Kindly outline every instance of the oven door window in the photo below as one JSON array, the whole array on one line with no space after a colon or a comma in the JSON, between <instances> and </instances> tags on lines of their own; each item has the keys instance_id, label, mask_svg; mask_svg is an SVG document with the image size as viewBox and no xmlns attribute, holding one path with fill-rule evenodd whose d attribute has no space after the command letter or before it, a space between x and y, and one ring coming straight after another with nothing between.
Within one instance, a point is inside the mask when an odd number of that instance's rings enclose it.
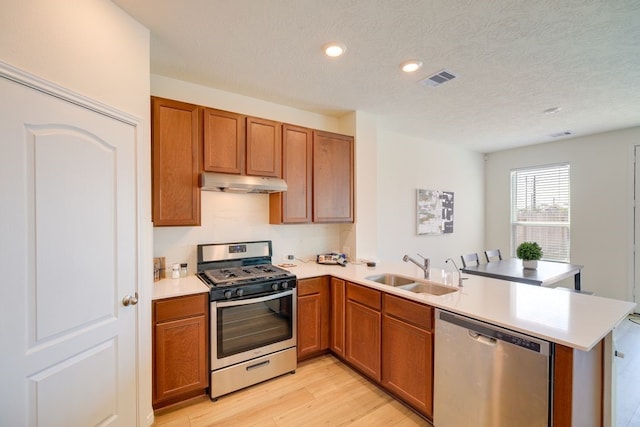
<instances>
[{"instance_id":1,"label":"oven door window","mask_svg":"<svg viewBox=\"0 0 640 427\"><path fill-rule=\"evenodd\" d=\"M217 355L219 359L281 341L291 339L293 334L292 297L291 292L283 296L274 295L272 299L254 302L250 299L237 301L237 303L217 307Z\"/></svg>"}]
</instances>

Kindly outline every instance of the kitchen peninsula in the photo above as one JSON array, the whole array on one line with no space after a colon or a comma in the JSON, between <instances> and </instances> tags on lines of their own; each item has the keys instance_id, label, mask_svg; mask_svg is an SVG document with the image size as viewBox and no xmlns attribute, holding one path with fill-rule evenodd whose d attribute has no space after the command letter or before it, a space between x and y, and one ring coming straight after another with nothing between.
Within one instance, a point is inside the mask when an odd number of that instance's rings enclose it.
<instances>
[{"instance_id":1,"label":"kitchen peninsula","mask_svg":"<svg viewBox=\"0 0 640 427\"><path fill-rule=\"evenodd\" d=\"M555 289L476 276L467 276L461 291L439 296L415 293L367 280L368 276L384 273L393 273L414 277L422 280L423 272L413 265L399 261L378 263L376 267L349 264L345 267L320 265L311 262L301 263L289 270L299 279L328 275L363 285L402 297L520 332L583 351L589 351L617 325L635 307L635 303L588 295L576 294ZM457 274L450 270L430 269L430 280L457 288Z\"/></svg>"},{"instance_id":2,"label":"kitchen peninsula","mask_svg":"<svg viewBox=\"0 0 640 427\"><path fill-rule=\"evenodd\" d=\"M579 413L577 406L587 398L590 405L595 397L602 402L602 413L597 416L603 420L603 425L610 425L612 400L611 393L611 384L613 348L612 331L634 307L634 303L499 280L477 276L467 277L462 288L457 288L457 274L449 270L431 269L430 280L456 289L456 291L440 296L415 293L372 281L366 278L384 273L398 274L422 280L423 272L413 265L399 261L379 263L373 268L362 265L349 264L345 267L321 265L312 262L302 263L290 268L302 284L305 280L322 277L332 278L326 281L326 292L331 291L331 304L335 304L333 292L334 280L358 289L379 291L384 297L385 305L378 308L378 320L381 312L386 316L387 302L394 301L414 302L429 307L445 310L548 341L556 344L554 381L569 383L569 391L562 402L555 401L554 417L572 421L568 425L575 425L580 416L593 416ZM590 383L585 384L581 369L585 368L585 359L589 370L596 366L603 384L597 387ZM186 287L188 293L207 292L206 288L194 276L179 280L181 287L189 283L194 287ZM165 280L155 285L157 289L155 298L166 298L171 286L171 280ZM356 363L350 364L389 390L382 377L376 378L375 370L368 372ZM402 398L415 407L419 405ZM424 413L431 417L429 407ZM592 392L599 394L594 397Z\"/></svg>"}]
</instances>

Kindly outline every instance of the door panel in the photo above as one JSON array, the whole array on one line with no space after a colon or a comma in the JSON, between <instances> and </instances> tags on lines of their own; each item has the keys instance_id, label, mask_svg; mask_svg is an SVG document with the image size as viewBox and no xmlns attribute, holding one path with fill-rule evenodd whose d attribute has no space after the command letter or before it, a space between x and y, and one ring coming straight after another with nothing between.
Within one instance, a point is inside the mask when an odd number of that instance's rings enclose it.
<instances>
[{"instance_id":1,"label":"door panel","mask_svg":"<svg viewBox=\"0 0 640 427\"><path fill-rule=\"evenodd\" d=\"M0 132L3 154L0 158L0 192L4 204L0 212L2 239L0 258L6 266L6 286L0 287L3 353L0 413L0 425L135 425L137 420L136 306L123 307L122 298L137 291L136 188L135 166L136 130L132 125L0 77Z\"/></svg>"},{"instance_id":2,"label":"door panel","mask_svg":"<svg viewBox=\"0 0 640 427\"><path fill-rule=\"evenodd\" d=\"M34 127L29 125L26 130L29 155L27 157L27 179L33 183L27 189L28 199L34 201L34 235L35 257L30 263L34 270L34 278L31 301L35 303L35 323L35 344L58 335L71 333L75 329L89 327L99 320L114 319L116 310L114 289L117 273L114 269L116 250L116 223L115 162L116 158L115 147L106 145L93 135L84 134L80 129L58 126Z\"/></svg>"},{"instance_id":3,"label":"door panel","mask_svg":"<svg viewBox=\"0 0 640 427\"><path fill-rule=\"evenodd\" d=\"M117 418L117 386L116 379L112 374L117 366L117 346L115 340L110 340L73 357L56 364L30 377L29 401L38 403L32 406L39 424L48 424L49 420L64 421L64 425L72 426L109 424ZM60 391L64 390L64 399L73 402L84 402L76 405L61 404ZM86 400L93 403L85 405Z\"/></svg>"}]
</instances>

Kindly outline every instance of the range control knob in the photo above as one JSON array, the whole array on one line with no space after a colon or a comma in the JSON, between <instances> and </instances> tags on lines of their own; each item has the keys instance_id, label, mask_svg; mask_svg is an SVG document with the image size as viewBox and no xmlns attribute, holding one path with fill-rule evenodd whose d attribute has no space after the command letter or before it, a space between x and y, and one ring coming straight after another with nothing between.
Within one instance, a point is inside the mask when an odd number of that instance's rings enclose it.
<instances>
[{"instance_id":1,"label":"range control knob","mask_svg":"<svg viewBox=\"0 0 640 427\"><path fill-rule=\"evenodd\" d=\"M231 290L225 290L224 293L224 295L226 299L230 299L232 295L232 294Z\"/></svg>"},{"instance_id":2,"label":"range control knob","mask_svg":"<svg viewBox=\"0 0 640 427\"><path fill-rule=\"evenodd\" d=\"M273 283L271 286L271 287L274 291L278 290L278 283Z\"/></svg>"},{"instance_id":3,"label":"range control knob","mask_svg":"<svg viewBox=\"0 0 640 427\"><path fill-rule=\"evenodd\" d=\"M284 281L281 285L282 289L287 289L289 286L288 282Z\"/></svg>"},{"instance_id":4,"label":"range control knob","mask_svg":"<svg viewBox=\"0 0 640 427\"><path fill-rule=\"evenodd\" d=\"M236 294L238 297L242 297L244 293L243 289L237 289Z\"/></svg>"}]
</instances>

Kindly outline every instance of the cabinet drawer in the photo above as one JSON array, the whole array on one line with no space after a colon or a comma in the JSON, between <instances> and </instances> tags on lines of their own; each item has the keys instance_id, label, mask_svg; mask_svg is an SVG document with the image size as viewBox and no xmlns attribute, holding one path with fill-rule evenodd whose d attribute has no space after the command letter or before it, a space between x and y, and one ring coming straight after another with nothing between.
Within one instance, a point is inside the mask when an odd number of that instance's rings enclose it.
<instances>
[{"instance_id":1,"label":"cabinet drawer","mask_svg":"<svg viewBox=\"0 0 640 427\"><path fill-rule=\"evenodd\" d=\"M177 319L205 314L207 309L208 294L196 294L198 295L187 296L154 301L154 322L162 322Z\"/></svg>"},{"instance_id":2,"label":"cabinet drawer","mask_svg":"<svg viewBox=\"0 0 640 427\"><path fill-rule=\"evenodd\" d=\"M390 295L386 294L384 296L384 310L385 314L391 316L428 331L433 330L433 311L432 307L414 302Z\"/></svg>"},{"instance_id":3,"label":"cabinet drawer","mask_svg":"<svg viewBox=\"0 0 640 427\"><path fill-rule=\"evenodd\" d=\"M381 310L381 292L376 290L353 284L349 282L347 285L347 299L354 301L377 310Z\"/></svg>"},{"instance_id":4,"label":"cabinet drawer","mask_svg":"<svg viewBox=\"0 0 640 427\"><path fill-rule=\"evenodd\" d=\"M325 277L315 277L317 278L302 279L298 280L297 287L297 295L302 296L316 294L321 293L323 285L325 282Z\"/></svg>"}]
</instances>

